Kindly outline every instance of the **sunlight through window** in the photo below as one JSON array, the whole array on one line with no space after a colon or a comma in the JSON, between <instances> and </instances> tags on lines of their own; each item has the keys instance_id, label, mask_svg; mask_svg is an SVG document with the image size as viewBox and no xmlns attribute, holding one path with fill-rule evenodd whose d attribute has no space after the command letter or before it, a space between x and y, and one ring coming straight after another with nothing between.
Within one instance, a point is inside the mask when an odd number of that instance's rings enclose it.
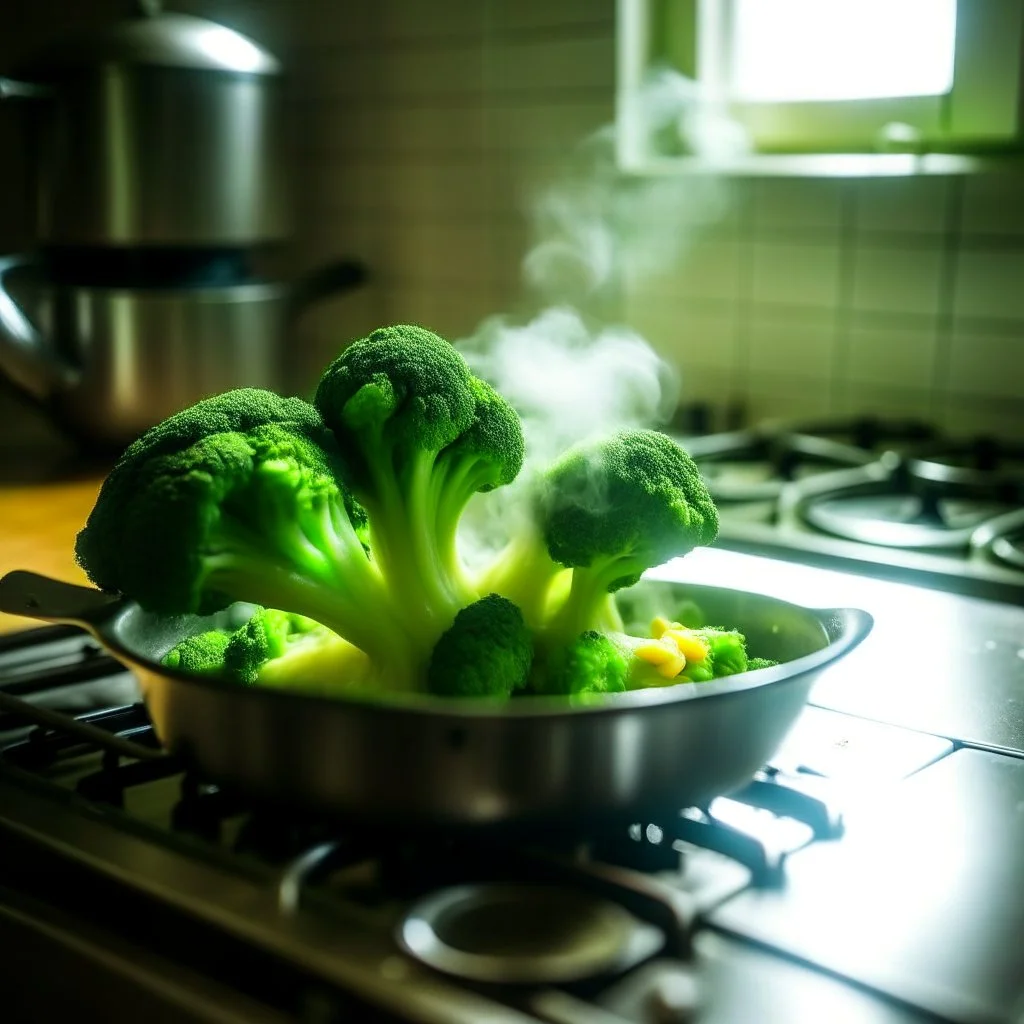
<instances>
[{"instance_id":1,"label":"sunlight through window","mask_svg":"<svg viewBox=\"0 0 1024 1024\"><path fill-rule=\"evenodd\" d=\"M750 102L829 101L941 95L949 92L953 84L957 0L736 0L733 9L732 90L734 99Z\"/></svg>"}]
</instances>

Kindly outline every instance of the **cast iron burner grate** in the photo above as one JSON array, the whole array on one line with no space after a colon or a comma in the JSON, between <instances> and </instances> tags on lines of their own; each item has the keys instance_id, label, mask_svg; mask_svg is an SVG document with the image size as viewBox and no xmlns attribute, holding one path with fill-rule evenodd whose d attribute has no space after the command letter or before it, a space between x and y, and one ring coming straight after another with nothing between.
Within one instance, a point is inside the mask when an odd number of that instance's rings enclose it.
<instances>
[{"instance_id":1,"label":"cast iron burner grate","mask_svg":"<svg viewBox=\"0 0 1024 1024\"><path fill-rule=\"evenodd\" d=\"M983 439L969 444L947 446L914 456L902 457L890 451L861 468L830 473L797 483L780 497L780 516L794 516L814 529L836 537L881 547L966 553L975 545L974 536L986 523L1024 506L1024 464L1018 450Z\"/></svg>"},{"instance_id":2,"label":"cast iron burner grate","mask_svg":"<svg viewBox=\"0 0 1024 1024\"><path fill-rule=\"evenodd\" d=\"M825 438L795 433L772 433L752 430L685 440L684 446L699 466L712 496L720 503L774 502L787 484L813 474L841 467L862 466L875 458L871 453L855 446Z\"/></svg>"}]
</instances>

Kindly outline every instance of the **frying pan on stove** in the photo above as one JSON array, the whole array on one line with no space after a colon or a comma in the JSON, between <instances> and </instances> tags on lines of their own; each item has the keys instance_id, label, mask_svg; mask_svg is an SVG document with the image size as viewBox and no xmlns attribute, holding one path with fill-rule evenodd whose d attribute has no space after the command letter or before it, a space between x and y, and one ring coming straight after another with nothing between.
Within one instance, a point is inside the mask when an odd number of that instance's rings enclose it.
<instances>
[{"instance_id":1,"label":"frying pan on stove","mask_svg":"<svg viewBox=\"0 0 1024 1024\"><path fill-rule=\"evenodd\" d=\"M656 608L670 614L689 599L698 603L710 623L742 629L753 654L781 662L778 666L714 681L612 694L574 706L568 698L525 697L500 705L419 695L397 695L376 700L322 697L235 685L173 671L160 664L161 656L183 636L216 623L217 618L169 618L150 615L131 602L27 572L12 572L0 580L0 611L80 625L136 674L159 740L210 779L264 799L353 817L423 825L466 826L540 824L570 825L575 821L624 817L701 804L744 784L773 754L800 713L818 673L865 638L873 619L859 609L808 609L757 594L704 586L644 580L619 598L627 622Z\"/></svg>"}]
</instances>

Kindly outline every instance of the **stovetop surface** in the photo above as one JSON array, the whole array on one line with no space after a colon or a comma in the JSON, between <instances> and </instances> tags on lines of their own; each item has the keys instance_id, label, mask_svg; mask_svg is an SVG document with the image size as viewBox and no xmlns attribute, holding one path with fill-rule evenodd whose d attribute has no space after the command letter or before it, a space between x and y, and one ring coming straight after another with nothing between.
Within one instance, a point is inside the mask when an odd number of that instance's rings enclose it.
<instances>
[{"instance_id":1,"label":"stovetop surface","mask_svg":"<svg viewBox=\"0 0 1024 1024\"><path fill-rule=\"evenodd\" d=\"M945 438L924 424L865 419L826 424L778 425L680 439L696 460L720 509L720 546L853 572L1014 603L1024 603L1024 446L986 438Z\"/></svg>"},{"instance_id":2,"label":"stovetop surface","mask_svg":"<svg viewBox=\"0 0 1024 1024\"><path fill-rule=\"evenodd\" d=\"M872 613L876 626L863 645L824 674L786 744L747 789L703 808L667 808L658 819L573 837L441 835L326 821L297 810L261 806L189 774L181 763L158 756L137 760L99 751L88 741L0 714L0 936L24 951L64 926L77 943L88 933L110 963L121 942L135 978L153 957L154 991L206 992L181 1019L322 1020L379 1016L426 1021L706 1021L712 1024L838 1020L876 1022L1017 1020L1024 993L1023 911L1013 895L1024 885L1024 607L715 548L692 553L654 575L756 591L813 607L859 606ZM85 723L145 745L154 742L132 678L73 630L16 638L0 654L0 692L29 698L38 706L71 710ZM580 914L556 921L554 898L509 924L490 886L501 883L584 893L596 922L614 902L635 952L582 979L501 985L453 976L448 961L430 962L437 946L487 934L491 953L545 945L601 948L601 934L580 936ZM401 945L416 909L454 891L472 911L466 919L442 915ZM21 991L39 990L46 980L26 952ZM233 1007L238 1017L203 1017L214 1005ZM108 990L121 991L124 975L114 971Z\"/></svg>"}]
</instances>

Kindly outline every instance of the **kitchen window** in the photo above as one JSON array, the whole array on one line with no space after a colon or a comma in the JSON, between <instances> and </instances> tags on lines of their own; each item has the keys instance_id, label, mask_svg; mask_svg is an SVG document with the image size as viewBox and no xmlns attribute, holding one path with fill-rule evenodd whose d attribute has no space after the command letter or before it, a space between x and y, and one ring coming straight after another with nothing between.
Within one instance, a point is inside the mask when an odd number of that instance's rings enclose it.
<instances>
[{"instance_id":1,"label":"kitchen window","mask_svg":"<svg viewBox=\"0 0 1024 1024\"><path fill-rule=\"evenodd\" d=\"M1018 149L1020 140L1021 58L1024 0L618 0L620 156L629 168L687 163L697 157L721 161L767 157L828 156L939 157L938 168L943 154L982 155ZM667 79L679 105L672 125L665 121ZM661 80L651 114L651 81Z\"/></svg>"}]
</instances>

